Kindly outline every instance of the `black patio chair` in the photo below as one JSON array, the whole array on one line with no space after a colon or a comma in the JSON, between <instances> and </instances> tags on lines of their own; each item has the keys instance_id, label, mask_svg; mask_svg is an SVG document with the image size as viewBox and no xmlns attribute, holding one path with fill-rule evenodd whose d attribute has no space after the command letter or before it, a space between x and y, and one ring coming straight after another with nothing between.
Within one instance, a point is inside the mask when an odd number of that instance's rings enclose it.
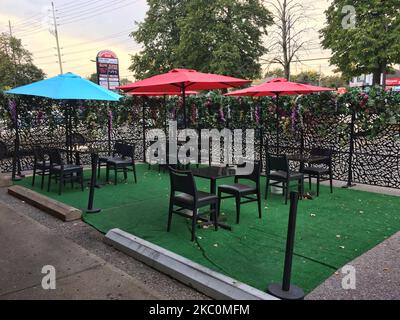
<instances>
[{"instance_id":1,"label":"black patio chair","mask_svg":"<svg viewBox=\"0 0 400 320\"><path fill-rule=\"evenodd\" d=\"M78 133L72 133L70 136L70 141L72 150L75 151L79 150L80 147L86 144L86 139L82 134Z\"/></svg>"},{"instance_id":2,"label":"black patio chair","mask_svg":"<svg viewBox=\"0 0 400 320\"><path fill-rule=\"evenodd\" d=\"M7 148L7 146L4 142L0 141L0 160L7 158L9 156Z\"/></svg>"},{"instance_id":3,"label":"black patio chair","mask_svg":"<svg viewBox=\"0 0 400 320\"><path fill-rule=\"evenodd\" d=\"M98 177L100 177L101 171L101 167L105 167L107 166L107 162L112 160L120 158L122 155L121 153L122 149L122 145L125 143L121 140L119 140L115 142L113 149L112 155L110 156L99 156L98 165Z\"/></svg>"},{"instance_id":4,"label":"black patio chair","mask_svg":"<svg viewBox=\"0 0 400 320\"><path fill-rule=\"evenodd\" d=\"M47 160L46 157L47 154L45 149L43 147L39 146L33 146L32 151L34 156L33 175L32 182L32 186L36 185L35 184L36 176L37 175L41 176L41 188L43 191L44 185L45 176L49 175L50 169L50 161Z\"/></svg>"},{"instance_id":5,"label":"black patio chair","mask_svg":"<svg viewBox=\"0 0 400 320\"><path fill-rule=\"evenodd\" d=\"M219 208L221 205L221 200L235 198L236 200L236 215L237 225L240 221L240 211L241 205L253 202L258 202L258 208L259 218L262 219L261 202L260 175L261 175L261 165L259 161L255 161L254 164L254 169L251 174L243 175L235 175L235 184L229 185L223 185L219 186L218 190ZM255 185L250 185L240 184L238 180L246 180L251 181L255 183ZM246 165L244 164L237 166L239 167L243 167ZM229 194L229 196L222 196L222 194ZM247 199L242 202L242 198ZM256 198L252 197L256 194Z\"/></svg>"},{"instance_id":6,"label":"black patio chair","mask_svg":"<svg viewBox=\"0 0 400 320\"><path fill-rule=\"evenodd\" d=\"M50 192L52 178L54 178L57 183L58 180L59 186L59 195L62 195L63 188L66 182L70 182L72 189L74 185L74 181L78 181L80 183L82 191L84 191L83 178L83 167L78 165L68 164L64 164L64 161L62 159L60 150L52 148L47 151L50 160L50 164L48 184L48 192Z\"/></svg>"},{"instance_id":7,"label":"black patio chair","mask_svg":"<svg viewBox=\"0 0 400 320\"><path fill-rule=\"evenodd\" d=\"M290 182L297 181L300 194L303 196L304 190L304 177L303 173L291 171L289 167L289 163L288 159L286 155L272 155L268 153L267 156L266 181L266 188L265 199L267 199L268 191L270 186L274 186L278 188L282 188L284 192L285 200L285 204L289 203L288 202L289 192L290 186ZM270 183L271 180L275 181L274 183Z\"/></svg>"},{"instance_id":8,"label":"black patio chair","mask_svg":"<svg viewBox=\"0 0 400 320\"><path fill-rule=\"evenodd\" d=\"M117 185L118 173L123 172L124 174L124 179L127 180L127 172L132 171L134 175L134 180L137 184L137 178L135 158L135 144L131 145L125 144L121 144L118 148L118 154L122 157L118 158L114 158L107 161L106 177L106 181L109 181L109 173L110 169L114 169L114 184Z\"/></svg>"},{"instance_id":9,"label":"black patio chair","mask_svg":"<svg viewBox=\"0 0 400 320\"><path fill-rule=\"evenodd\" d=\"M219 214L218 197L214 194L198 191L195 182L194 177L191 171L179 171L169 167L171 187L171 191L169 209L167 231L170 232L173 213L180 215L187 218L190 218L192 222L192 236L191 241L195 240L196 223L200 215L210 214L212 217L216 232L218 228L217 218ZM207 206L211 206L211 211L200 213L199 209ZM184 212L186 210L191 211L191 214ZM175 210L174 207L178 207Z\"/></svg>"},{"instance_id":10,"label":"black patio chair","mask_svg":"<svg viewBox=\"0 0 400 320\"><path fill-rule=\"evenodd\" d=\"M310 155L313 156L324 157L324 160L314 161L308 164L308 166L304 168L303 173L308 176L309 181L309 185L310 191L312 186L311 181L312 177L317 178L317 196L319 196L320 190L320 182L326 181L330 181L330 190L333 194L333 179L332 160L333 152L331 149L315 148L311 150Z\"/></svg>"}]
</instances>

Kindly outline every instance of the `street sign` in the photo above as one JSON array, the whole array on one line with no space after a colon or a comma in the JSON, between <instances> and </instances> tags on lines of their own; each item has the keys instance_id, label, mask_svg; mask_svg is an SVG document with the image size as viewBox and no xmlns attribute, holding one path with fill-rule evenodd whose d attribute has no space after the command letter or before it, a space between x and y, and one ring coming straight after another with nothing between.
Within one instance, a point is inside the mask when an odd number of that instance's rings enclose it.
<instances>
[{"instance_id":1,"label":"street sign","mask_svg":"<svg viewBox=\"0 0 400 320\"><path fill-rule=\"evenodd\" d=\"M115 53L109 50L104 50L99 52L96 59L97 65L97 70L98 84L101 86L110 90L114 90L120 85L119 72L119 62L118 58Z\"/></svg>"}]
</instances>

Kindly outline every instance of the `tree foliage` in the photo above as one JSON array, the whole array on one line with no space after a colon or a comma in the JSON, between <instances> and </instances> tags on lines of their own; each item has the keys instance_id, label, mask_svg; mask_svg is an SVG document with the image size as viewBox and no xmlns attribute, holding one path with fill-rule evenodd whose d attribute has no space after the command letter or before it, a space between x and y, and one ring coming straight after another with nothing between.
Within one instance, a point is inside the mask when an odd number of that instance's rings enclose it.
<instances>
[{"instance_id":1,"label":"tree foliage","mask_svg":"<svg viewBox=\"0 0 400 320\"><path fill-rule=\"evenodd\" d=\"M359 0L350 2L346 0L333 0L331 5L326 12L327 22L327 26L321 30L322 44L325 49L331 49L333 54L330 61L332 65L336 65L346 78L372 73L374 74L374 83L379 85L381 73L386 73L393 64L400 63L400 8L398 0ZM350 4L355 8L355 27L346 27L349 16L344 7Z\"/></svg>"},{"instance_id":2,"label":"tree foliage","mask_svg":"<svg viewBox=\"0 0 400 320\"><path fill-rule=\"evenodd\" d=\"M26 84L43 79L45 76L44 72L33 64L31 53L23 47L21 40L10 36L4 33L0 34L0 89L5 89Z\"/></svg>"},{"instance_id":3,"label":"tree foliage","mask_svg":"<svg viewBox=\"0 0 400 320\"><path fill-rule=\"evenodd\" d=\"M144 22L139 24L138 30L132 33L134 39L143 45L142 52L132 57L132 64L130 69L134 72L137 78L142 78L178 67L190 68L205 72L211 72L246 78L254 78L260 76L261 67L258 61L261 56L267 52L263 44L263 37L266 33L266 28L273 22L269 12L259 0L217 0L213 1L203 0L148 0L149 8Z\"/></svg>"}]
</instances>

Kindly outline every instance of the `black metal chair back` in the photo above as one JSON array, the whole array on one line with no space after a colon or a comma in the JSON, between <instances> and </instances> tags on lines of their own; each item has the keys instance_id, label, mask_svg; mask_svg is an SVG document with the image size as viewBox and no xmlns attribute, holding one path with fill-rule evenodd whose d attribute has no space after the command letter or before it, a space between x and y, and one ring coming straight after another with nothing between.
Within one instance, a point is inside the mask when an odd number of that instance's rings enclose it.
<instances>
[{"instance_id":1,"label":"black metal chair back","mask_svg":"<svg viewBox=\"0 0 400 320\"><path fill-rule=\"evenodd\" d=\"M32 150L33 152L34 158L35 156L35 161L40 162L45 162L46 160L46 152L44 148L40 146L33 146Z\"/></svg>"},{"instance_id":2,"label":"black metal chair back","mask_svg":"<svg viewBox=\"0 0 400 320\"><path fill-rule=\"evenodd\" d=\"M81 134L77 133L72 133L70 137L71 145L75 146L82 145L86 143L86 141L85 137Z\"/></svg>"},{"instance_id":3,"label":"black metal chair back","mask_svg":"<svg viewBox=\"0 0 400 320\"><path fill-rule=\"evenodd\" d=\"M47 151L50 161L51 165L64 165L63 159L62 158L61 153L59 149L52 148Z\"/></svg>"},{"instance_id":4,"label":"black metal chair back","mask_svg":"<svg viewBox=\"0 0 400 320\"><path fill-rule=\"evenodd\" d=\"M258 185L260 181L261 169L261 162L259 161L254 161L253 166L254 166L253 170L250 174L244 175L236 175L235 179L236 183L239 179L245 179L250 180L254 182ZM245 168L246 166L246 160L243 164L239 164L238 167L239 168Z\"/></svg>"},{"instance_id":5,"label":"black metal chair back","mask_svg":"<svg viewBox=\"0 0 400 320\"><path fill-rule=\"evenodd\" d=\"M267 154L267 172L269 173L272 171L280 171L289 172L289 163L286 155L275 155Z\"/></svg>"},{"instance_id":6,"label":"black metal chair back","mask_svg":"<svg viewBox=\"0 0 400 320\"><path fill-rule=\"evenodd\" d=\"M125 145L123 141L117 141L116 143L115 141L113 153L114 158L117 154L121 156L122 156L123 148L124 150L124 145Z\"/></svg>"},{"instance_id":7,"label":"black metal chair back","mask_svg":"<svg viewBox=\"0 0 400 320\"><path fill-rule=\"evenodd\" d=\"M134 159L135 151L135 145L122 144L118 146L119 151L118 153L124 158L132 158L132 160Z\"/></svg>"},{"instance_id":8,"label":"black metal chair back","mask_svg":"<svg viewBox=\"0 0 400 320\"><path fill-rule=\"evenodd\" d=\"M169 167L171 187L171 193L173 194L176 192L180 192L192 196L194 200L195 203L197 199L197 190L195 182L194 177L191 171L182 171L176 170L171 167Z\"/></svg>"},{"instance_id":9,"label":"black metal chair back","mask_svg":"<svg viewBox=\"0 0 400 320\"><path fill-rule=\"evenodd\" d=\"M310 155L313 156L321 156L326 157L325 159L318 161L312 162L315 164L322 164L330 166L332 162L333 151L331 149L319 148L314 148L310 151Z\"/></svg>"}]
</instances>

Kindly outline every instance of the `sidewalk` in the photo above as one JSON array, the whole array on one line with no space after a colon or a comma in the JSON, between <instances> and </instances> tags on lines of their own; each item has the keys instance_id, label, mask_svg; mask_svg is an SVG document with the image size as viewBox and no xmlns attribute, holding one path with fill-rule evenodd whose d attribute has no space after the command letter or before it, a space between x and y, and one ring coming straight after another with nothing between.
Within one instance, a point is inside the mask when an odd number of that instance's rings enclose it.
<instances>
[{"instance_id":1,"label":"sidewalk","mask_svg":"<svg viewBox=\"0 0 400 320\"><path fill-rule=\"evenodd\" d=\"M56 234L44 226L24 215L18 213L0 201L0 241L1 245L0 266L0 299L118 299L158 299L160 296L137 281L124 272L107 263L71 241ZM42 279L45 275L41 273L44 265L51 265L55 267L56 273L56 290L44 290L41 285Z\"/></svg>"},{"instance_id":2,"label":"sidewalk","mask_svg":"<svg viewBox=\"0 0 400 320\"><path fill-rule=\"evenodd\" d=\"M340 270L334 275L327 280L306 297L307 300L400 300L400 232L395 235L363 255L348 264L356 269L356 290L344 290L342 287L342 280L345 275Z\"/></svg>"},{"instance_id":3,"label":"sidewalk","mask_svg":"<svg viewBox=\"0 0 400 320\"><path fill-rule=\"evenodd\" d=\"M400 232L399 232L348 264L356 269L356 290L344 290L342 287L342 281L345 275L339 270L305 298L309 300L400 300ZM385 194L395 196L400 196L400 190L391 188L379 187L367 185L357 184L352 188L357 190ZM345 185L345 182L334 181L334 186L339 187ZM325 182L323 184L327 185L329 183Z\"/></svg>"}]
</instances>

